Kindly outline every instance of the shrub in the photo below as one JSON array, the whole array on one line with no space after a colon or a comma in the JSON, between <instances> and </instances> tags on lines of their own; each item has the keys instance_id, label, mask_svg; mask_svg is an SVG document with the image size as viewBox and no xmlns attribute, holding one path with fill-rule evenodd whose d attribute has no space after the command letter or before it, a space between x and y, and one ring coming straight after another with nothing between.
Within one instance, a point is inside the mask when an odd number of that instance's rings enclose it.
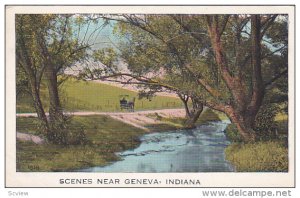
<instances>
[{"instance_id":1,"label":"shrub","mask_svg":"<svg viewBox=\"0 0 300 198\"><path fill-rule=\"evenodd\" d=\"M244 172L284 172L288 171L288 150L281 142L277 141L267 141L265 142L261 142L251 143L247 144L235 143L227 147L225 151L226 159L230 161L236 168L237 171Z\"/></svg>"},{"instance_id":2,"label":"shrub","mask_svg":"<svg viewBox=\"0 0 300 198\"><path fill-rule=\"evenodd\" d=\"M261 107L256 117L255 122L255 127L254 129L257 133L257 138L261 140L270 140L276 138L276 133L277 125L275 121L275 117L278 113L278 106L274 105L269 105L267 106L265 105Z\"/></svg>"},{"instance_id":3,"label":"shrub","mask_svg":"<svg viewBox=\"0 0 300 198\"><path fill-rule=\"evenodd\" d=\"M225 130L225 134L228 140L230 140L232 142L242 142L242 138L235 124L231 123L232 124L228 124Z\"/></svg>"},{"instance_id":4,"label":"shrub","mask_svg":"<svg viewBox=\"0 0 300 198\"><path fill-rule=\"evenodd\" d=\"M61 117L57 117L54 121L52 120L49 124L49 132L47 135L47 140L52 143L54 144L63 145L72 145L85 144L87 143L87 139L83 129L80 125L76 124L72 121L72 116L64 115Z\"/></svg>"}]
</instances>

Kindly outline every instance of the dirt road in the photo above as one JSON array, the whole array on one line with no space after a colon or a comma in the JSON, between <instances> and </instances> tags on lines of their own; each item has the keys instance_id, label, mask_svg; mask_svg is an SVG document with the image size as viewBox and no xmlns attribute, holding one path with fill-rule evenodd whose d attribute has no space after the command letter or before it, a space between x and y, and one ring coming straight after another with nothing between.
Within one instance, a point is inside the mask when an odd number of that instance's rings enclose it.
<instances>
[{"instance_id":1,"label":"dirt road","mask_svg":"<svg viewBox=\"0 0 300 198\"><path fill-rule=\"evenodd\" d=\"M110 116L119 115L127 116L134 115L145 115L157 113L159 115L166 117L181 117L185 115L185 110L181 108L177 108L179 109L167 109L149 110L142 111L128 112L97 112L87 111L81 112L83 111L73 112L65 112L66 114L82 116L95 115L106 115ZM35 117L38 115L35 113L17 113L16 116L19 117Z\"/></svg>"}]
</instances>

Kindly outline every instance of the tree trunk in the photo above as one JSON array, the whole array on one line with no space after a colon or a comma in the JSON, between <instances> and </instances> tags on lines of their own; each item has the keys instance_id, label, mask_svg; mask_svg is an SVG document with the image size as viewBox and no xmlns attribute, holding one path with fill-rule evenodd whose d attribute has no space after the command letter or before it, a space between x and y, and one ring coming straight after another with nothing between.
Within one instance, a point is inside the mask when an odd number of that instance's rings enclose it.
<instances>
[{"instance_id":1,"label":"tree trunk","mask_svg":"<svg viewBox=\"0 0 300 198\"><path fill-rule=\"evenodd\" d=\"M186 114L186 116L184 117L188 118L186 119L191 118L191 114L188 106L188 102L187 101L183 101Z\"/></svg>"},{"instance_id":2,"label":"tree trunk","mask_svg":"<svg viewBox=\"0 0 300 198\"><path fill-rule=\"evenodd\" d=\"M225 52L222 47L222 43L221 38L222 34L221 27L227 24L220 24L218 16L207 16L208 31L211 41L212 46L214 50L216 57L216 61L220 69L223 79L230 91L233 97L233 102L229 108L223 110L237 127L241 135L246 142L253 141L255 140L255 133L254 129L255 123L255 118L261 106L264 96L264 87L261 70L261 20L259 15L251 15L251 41L252 75L252 80L251 93L246 95L245 91L246 89L242 79L238 76L233 76L229 71Z\"/></svg>"},{"instance_id":3,"label":"tree trunk","mask_svg":"<svg viewBox=\"0 0 300 198\"><path fill-rule=\"evenodd\" d=\"M203 103L200 102L196 99L187 95L183 95L179 93L178 94L179 98L181 99L184 105L184 106L186 113L186 120L184 124L184 128L190 129L196 127L195 123L196 123L199 117L203 110ZM191 110L188 106L188 102L191 97L191 99L193 104L193 108Z\"/></svg>"},{"instance_id":4,"label":"tree trunk","mask_svg":"<svg viewBox=\"0 0 300 198\"><path fill-rule=\"evenodd\" d=\"M182 102L183 102L186 114L185 118L186 117L188 120L191 116L190 109L189 110L188 104L189 96L180 94L181 93L176 94L178 95Z\"/></svg>"},{"instance_id":5,"label":"tree trunk","mask_svg":"<svg viewBox=\"0 0 300 198\"><path fill-rule=\"evenodd\" d=\"M255 141L255 132L252 126L252 122L250 121L254 120L251 118L251 119L245 115L241 115L240 113L236 113L233 108L226 108L225 112L226 114L230 119L233 124L235 124L240 134L245 142L251 142Z\"/></svg>"},{"instance_id":6,"label":"tree trunk","mask_svg":"<svg viewBox=\"0 0 300 198\"><path fill-rule=\"evenodd\" d=\"M34 103L34 107L36 111L37 115L37 116L42 123L43 126L45 131L42 132L46 135L50 132L49 125L41 100L40 95L40 82L39 78L43 69L44 68L40 68L41 70L42 71L37 71L33 69L34 67L29 55L29 54L26 49L26 45L24 41L24 39L21 39L19 43L22 46L16 51L17 57L17 62L24 70L27 75L29 83L30 93L32 97Z\"/></svg>"},{"instance_id":7,"label":"tree trunk","mask_svg":"<svg viewBox=\"0 0 300 198\"><path fill-rule=\"evenodd\" d=\"M43 132L47 134L49 131L49 126L47 118L41 101L40 96L39 88L37 86L34 79L30 79L31 93L33 99L34 105L37 115L39 119L42 123L46 131Z\"/></svg>"},{"instance_id":8,"label":"tree trunk","mask_svg":"<svg viewBox=\"0 0 300 198\"><path fill-rule=\"evenodd\" d=\"M223 32L220 32L218 20L219 20L218 16L207 16L207 19L208 31L211 42L212 47L214 51L215 55L216 62L218 66L221 73L222 78L226 84L233 97L235 105L240 111L244 111L246 108L246 101L247 99L245 91L246 89L243 84L241 79L237 76L233 76L230 71L227 60L225 51L224 50L221 39L222 33ZM225 25L227 24L222 24Z\"/></svg>"},{"instance_id":9,"label":"tree trunk","mask_svg":"<svg viewBox=\"0 0 300 198\"><path fill-rule=\"evenodd\" d=\"M60 118L62 118L63 115L61 106L59 98L58 88L57 79L56 73L52 65L48 64L45 69L45 80L48 88L50 104L49 109L49 117L51 122L56 120Z\"/></svg>"},{"instance_id":10,"label":"tree trunk","mask_svg":"<svg viewBox=\"0 0 300 198\"><path fill-rule=\"evenodd\" d=\"M264 96L265 90L264 92L264 87L261 70L261 38L260 40L261 35L261 31L260 16L258 15L252 15L251 18L251 43L252 65L252 93L251 100L248 106L247 105L246 117L252 128L254 127L255 123L255 118L262 104Z\"/></svg>"},{"instance_id":11,"label":"tree trunk","mask_svg":"<svg viewBox=\"0 0 300 198\"><path fill-rule=\"evenodd\" d=\"M197 105L197 108L193 108L193 112L190 112L190 116L186 121L184 125L184 127L189 129L190 128L194 128L196 127L195 123L196 123L203 110L203 104L201 103Z\"/></svg>"}]
</instances>

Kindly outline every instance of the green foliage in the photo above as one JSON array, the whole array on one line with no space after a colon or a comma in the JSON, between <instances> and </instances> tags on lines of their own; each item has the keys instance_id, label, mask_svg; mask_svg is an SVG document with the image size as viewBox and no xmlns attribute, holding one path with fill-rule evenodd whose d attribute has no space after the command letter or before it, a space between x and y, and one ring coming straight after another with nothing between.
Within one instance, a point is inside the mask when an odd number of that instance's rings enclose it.
<instances>
[{"instance_id":1,"label":"green foliage","mask_svg":"<svg viewBox=\"0 0 300 198\"><path fill-rule=\"evenodd\" d=\"M281 142L275 141L267 141L265 142L258 142L250 144L246 144L236 143L229 146L225 149L226 159L228 160L234 165L237 171L242 172L288 172L288 150Z\"/></svg>"},{"instance_id":2,"label":"green foliage","mask_svg":"<svg viewBox=\"0 0 300 198\"><path fill-rule=\"evenodd\" d=\"M75 37L79 34L75 29L75 24L79 25L85 21L77 20L75 16L70 15L48 14L16 14L16 43L17 65L17 85L20 86L25 79L31 79L36 78L38 84L41 77L44 71L44 67L47 65L53 67L57 75L62 72L65 68L83 60L87 55L87 51L89 48L89 44ZM27 71L30 70L34 71L33 74Z\"/></svg>"},{"instance_id":3,"label":"green foliage","mask_svg":"<svg viewBox=\"0 0 300 198\"><path fill-rule=\"evenodd\" d=\"M117 55L113 48L107 48L103 49L95 50L93 54L92 55L93 61L97 62L101 62L103 64L107 66L112 67L114 62L117 61Z\"/></svg>"},{"instance_id":4,"label":"green foliage","mask_svg":"<svg viewBox=\"0 0 300 198\"><path fill-rule=\"evenodd\" d=\"M140 16L126 15L127 23L119 23L115 31L128 39L123 43L120 48L123 59L129 64L129 71L143 75L157 73L161 81L182 93L187 93L192 96L197 96L199 100L213 108L218 106L220 110L225 109L228 103L238 115L241 111L242 116L252 114L251 108L260 108L260 100L254 100L254 96L259 92L263 93L260 99L265 98L264 103L268 106L272 103L287 102L287 75L283 71L287 71L288 27L288 15L262 15L256 16L250 15L217 15L213 16L195 15L191 16L181 15L144 15ZM274 129L273 117L276 112L268 107L268 110L262 109L257 116L257 124L255 128L260 139L268 139ZM216 31L223 29L219 36L222 49L216 45L214 33L206 27L210 27ZM263 39L255 44L253 35L256 29L263 35ZM259 71L254 66L250 58L259 53L261 60L257 60ZM219 49L225 60L218 61L216 53ZM256 17L260 20L262 26L252 23ZM254 85L257 83L260 90L256 93ZM254 44L262 50L253 50ZM246 98L253 98L252 102ZM261 82L256 81L256 76ZM253 125L249 122L245 125ZM228 75L233 78L224 77Z\"/></svg>"},{"instance_id":5,"label":"green foliage","mask_svg":"<svg viewBox=\"0 0 300 198\"><path fill-rule=\"evenodd\" d=\"M214 57L207 47L210 45L208 37L204 34L206 25L204 19L200 16L194 16L189 25L196 31L199 31L203 40L195 42L195 39L188 34L184 34L182 28L171 16L166 15L162 16L146 15L147 21L146 28L140 28L145 24L130 24L118 23L118 28L114 31L122 35L127 35L128 41L121 44L120 49L122 58L128 63L128 67L131 72L143 75L157 73L161 82L177 88L181 93L197 93L200 98L209 97L211 96L198 84L197 80L200 76L206 80L213 87L224 91L228 89L219 79L220 77L215 64L213 63ZM221 99L224 100L229 96L224 94Z\"/></svg>"},{"instance_id":6,"label":"green foliage","mask_svg":"<svg viewBox=\"0 0 300 198\"><path fill-rule=\"evenodd\" d=\"M41 136L48 140L48 142L60 145L73 145L84 144L88 143L83 127L79 122L74 121L72 116L64 115L64 117L56 120L55 122L49 122L49 128L46 128L40 120L36 117L17 117L16 122L16 128L18 132L23 132ZM47 129L49 130L47 134Z\"/></svg>"},{"instance_id":7,"label":"green foliage","mask_svg":"<svg viewBox=\"0 0 300 198\"><path fill-rule=\"evenodd\" d=\"M24 88L27 84L27 90L32 97L34 104L35 110L41 120L37 125L39 130L46 138L49 142L60 145L77 144L85 144L85 135L82 129L76 130L70 128L70 118L62 114L64 113L58 113L58 109L61 109L59 100L57 80L57 76L63 72L65 68L79 62L87 56L86 50L88 49L89 45L75 38L75 33L73 27L72 19L74 19L73 15L39 14L18 14L16 17L16 55L17 65L17 89ZM49 111L50 115L48 122L43 119L45 110L42 104L40 104L40 90L43 77L44 76L50 96L48 102L54 110L58 116L53 116L51 111Z\"/></svg>"},{"instance_id":8,"label":"green foliage","mask_svg":"<svg viewBox=\"0 0 300 198\"><path fill-rule=\"evenodd\" d=\"M267 106L262 106L259 111L256 117L255 124L255 130L257 133L257 138L261 139L262 140L266 140L271 139L276 137L275 134L276 136L275 132L277 127L275 120L275 117L278 113L278 105L269 105Z\"/></svg>"},{"instance_id":9,"label":"green foliage","mask_svg":"<svg viewBox=\"0 0 300 198\"><path fill-rule=\"evenodd\" d=\"M87 142L86 134L85 133L83 128L84 127L79 124L72 122L72 116L65 115L62 117L57 118L54 122L49 122L50 126L49 127L50 131L47 135L47 140L48 140L52 143L60 145L71 145L86 144Z\"/></svg>"},{"instance_id":10,"label":"green foliage","mask_svg":"<svg viewBox=\"0 0 300 198\"><path fill-rule=\"evenodd\" d=\"M225 133L226 137L232 142L242 142L242 138L235 124L231 123L232 124L228 124L226 128Z\"/></svg>"},{"instance_id":11,"label":"green foliage","mask_svg":"<svg viewBox=\"0 0 300 198\"><path fill-rule=\"evenodd\" d=\"M259 113L257 118L256 119L256 124L257 140L282 140L287 141L288 128L288 124L287 119L288 118L287 114L282 113L278 113L278 110L277 105L270 108L262 108ZM226 137L232 142L242 142L242 138L235 125L235 124L232 123L227 125L225 132Z\"/></svg>"}]
</instances>

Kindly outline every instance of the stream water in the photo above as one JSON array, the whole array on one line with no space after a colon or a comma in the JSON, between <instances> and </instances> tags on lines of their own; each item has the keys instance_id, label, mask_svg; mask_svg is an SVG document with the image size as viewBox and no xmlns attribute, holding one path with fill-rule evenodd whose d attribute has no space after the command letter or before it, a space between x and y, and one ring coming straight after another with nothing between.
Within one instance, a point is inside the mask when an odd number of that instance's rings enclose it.
<instances>
[{"instance_id":1,"label":"stream water","mask_svg":"<svg viewBox=\"0 0 300 198\"><path fill-rule=\"evenodd\" d=\"M202 125L194 129L173 131L161 133L153 133L145 135L140 138L141 142L140 146L135 149L117 153L122 159L122 160L103 167L92 167L80 170L80 172L132 172L136 173L143 172L149 173L164 172L234 172L234 167L229 163L225 159L224 149L231 143L225 139L224 131L229 121L223 121L221 122L212 122L206 125Z\"/></svg>"}]
</instances>

